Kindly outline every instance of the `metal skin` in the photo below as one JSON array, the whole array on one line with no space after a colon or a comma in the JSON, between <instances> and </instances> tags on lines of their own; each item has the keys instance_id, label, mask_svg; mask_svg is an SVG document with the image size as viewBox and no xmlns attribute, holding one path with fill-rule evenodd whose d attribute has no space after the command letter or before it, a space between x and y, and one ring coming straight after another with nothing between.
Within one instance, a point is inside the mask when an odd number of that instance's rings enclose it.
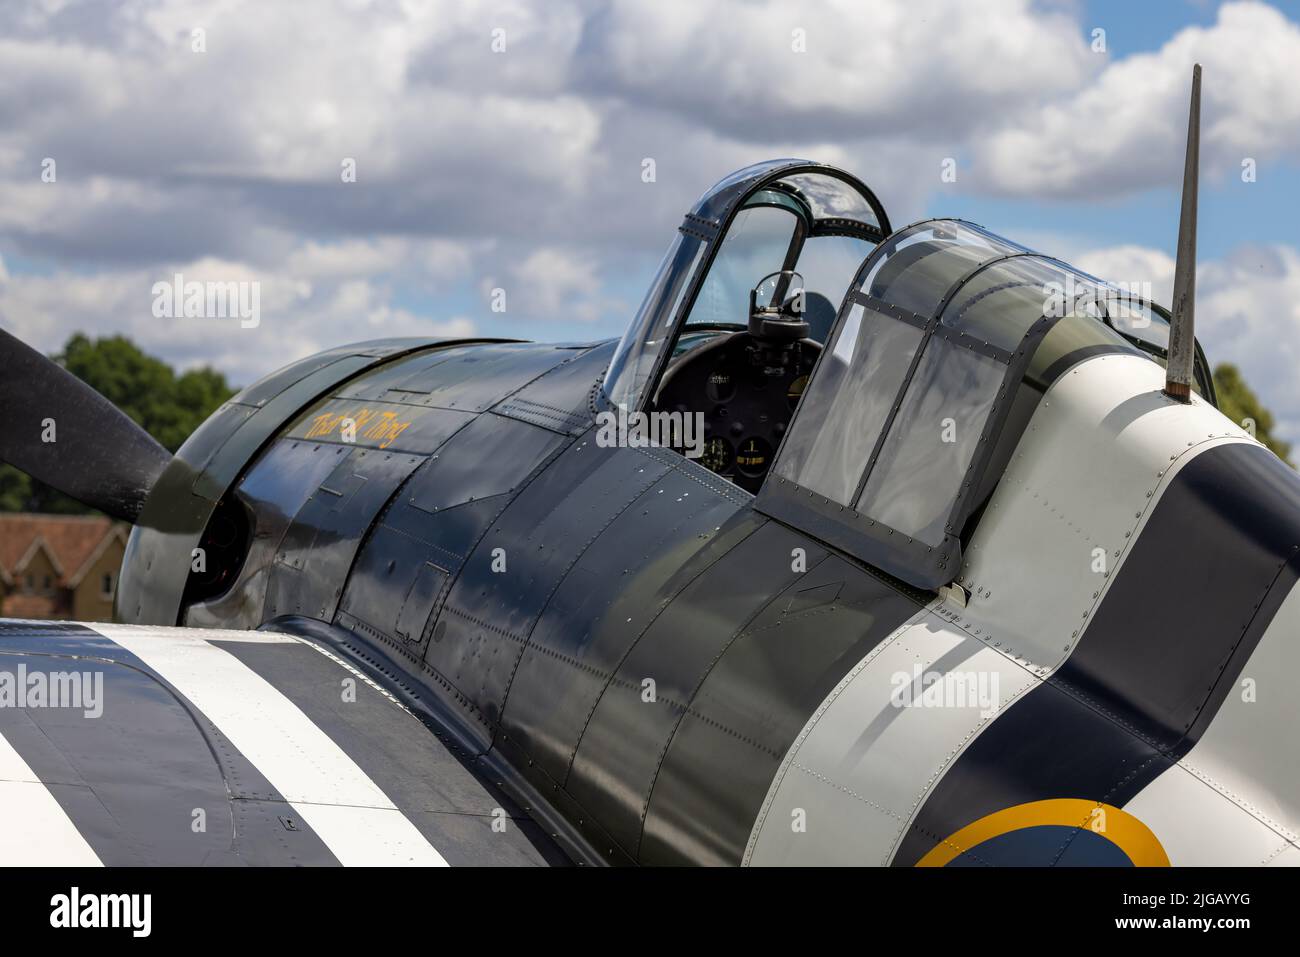
<instances>
[{"instance_id":1,"label":"metal skin","mask_svg":"<svg viewBox=\"0 0 1300 957\"><path fill-rule=\"evenodd\" d=\"M48 655L99 661L110 676L113 721L83 735L57 713L0 709L0 766L15 769L0 801L24 800L36 828L64 834L67 860L131 863L1041 864L1292 863L1300 861L1295 699L1275 686L1300 663L1292 632L1300 620L1300 479L1198 396L1185 406L1161 396L1161 367L1125 345L1071 351L1049 369L1016 366L1016 401L977 459L989 469L945 597L873 566L839 543L825 506L805 525L668 448L605 446L595 438L614 342L554 345L420 340L351 346L295 365L236 396L187 442L152 489L129 545L118 594L118 626L0 621L0 667L49 667ZM943 677L968 672L998 676L993 702L942 702ZM707 196L683 228L720 235L755 177L721 203ZM171 824L206 806L213 822L200 840ZM1243 678L1260 682L1259 723L1237 692Z\"/></svg>"}]
</instances>

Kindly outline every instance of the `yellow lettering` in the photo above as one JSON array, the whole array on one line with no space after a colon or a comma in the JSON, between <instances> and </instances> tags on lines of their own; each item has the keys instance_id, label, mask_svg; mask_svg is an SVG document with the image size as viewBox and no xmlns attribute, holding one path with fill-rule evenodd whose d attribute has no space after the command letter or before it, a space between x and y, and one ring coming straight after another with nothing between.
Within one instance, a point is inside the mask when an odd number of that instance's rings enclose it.
<instances>
[{"instance_id":1,"label":"yellow lettering","mask_svg":"<svg viewBox=\"0 0 1300 957\"><path fill-rule=\"evenodd\" d=\"M390 431L388 439L379 446L381 448L387 448L404 432L411 423L408 421L399 423L395 423L393 427Z\"/></svg>"},{"instance_id":2,"label":"yellow lettering","mask_svg":"<svg viewBox=\"0 0 1300 957\"><path fill-rule=\"evenodd\" d=\"M380 412L364 407L348 413L323 413L313 417L304 437L308 439L330 436L339 429L344 421L350 419L364 439L381 441L378 448L386 448L410 426L410 420L397 421L397 412L390 411Z\"/></svg>"}]
</instances>

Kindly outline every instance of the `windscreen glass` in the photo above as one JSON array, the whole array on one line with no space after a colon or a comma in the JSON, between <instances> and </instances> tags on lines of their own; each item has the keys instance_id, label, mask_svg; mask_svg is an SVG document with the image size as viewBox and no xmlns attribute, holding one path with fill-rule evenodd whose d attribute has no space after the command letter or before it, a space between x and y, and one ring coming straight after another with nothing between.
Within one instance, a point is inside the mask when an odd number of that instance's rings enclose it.
<instances>
[{"instance_id":1,"label":"windscreen glass","mask_svg":"<svg viewBox=\"0 0 1300 957\"><path fill-rule=\"evenodd\" d=\"M613 404L636 408L653 373L656 361L673 332L673 322L692 274L705 245L699 239L679 232L662 261L638 314L625 333L612 359L605 378L605 393ZM656 329L651 327L655 316L661 316Z\"/></svg>"},{"instance_id":2,"label":"windscreen glass","mask_svg":"<svg viewBox=\"0 0 1300 957\"><path fill-rule=\"evenodd\" d=\"M720 247L686 321L686 327L710 324L747 325L749 314L749 292L766 276L783 268L799 220L787 207L757 206L743 209L737 214Z\"/></svg>"}]
</instances>

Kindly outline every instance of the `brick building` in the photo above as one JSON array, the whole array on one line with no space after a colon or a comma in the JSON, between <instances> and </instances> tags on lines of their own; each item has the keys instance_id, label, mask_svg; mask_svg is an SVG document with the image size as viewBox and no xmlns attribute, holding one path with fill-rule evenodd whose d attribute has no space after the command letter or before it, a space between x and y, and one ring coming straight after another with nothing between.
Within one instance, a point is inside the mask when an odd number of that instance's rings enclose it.
<instances>
[{"instance_id":1,"label":"brick building","mask_svg":"<svg viewBox=\"0 0 1300 957\"><path fill-rule=\"evenodd\" d=\"M114 596L127 536L127 526L101 516L71 516L24 513L0 514L0 616L14 618L67 619L86 621L112 621Z\"/></svg>"}]
</instances>

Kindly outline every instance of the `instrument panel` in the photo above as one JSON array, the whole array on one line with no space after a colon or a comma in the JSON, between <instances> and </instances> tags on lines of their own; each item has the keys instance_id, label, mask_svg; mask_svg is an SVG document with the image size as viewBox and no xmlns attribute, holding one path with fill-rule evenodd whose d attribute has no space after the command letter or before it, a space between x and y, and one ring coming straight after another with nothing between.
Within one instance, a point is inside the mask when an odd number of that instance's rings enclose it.
<instances>
[{"instance_id":1,"label":"instrument panel","mask_svg":"<svg viewBox=\"0 0 1300 957\"><path fill-rule=\"evenodd\" d=\"M752 493L758 492L803 391L822 347L812 340L784 343L765 342L745 332L734 332L694 348L678 357L666 372L655 405L658 411L702 414L703 442L698 461L710 470ZM678 448L684 455L694 450Z\"/></svg>"}]
</instances>

